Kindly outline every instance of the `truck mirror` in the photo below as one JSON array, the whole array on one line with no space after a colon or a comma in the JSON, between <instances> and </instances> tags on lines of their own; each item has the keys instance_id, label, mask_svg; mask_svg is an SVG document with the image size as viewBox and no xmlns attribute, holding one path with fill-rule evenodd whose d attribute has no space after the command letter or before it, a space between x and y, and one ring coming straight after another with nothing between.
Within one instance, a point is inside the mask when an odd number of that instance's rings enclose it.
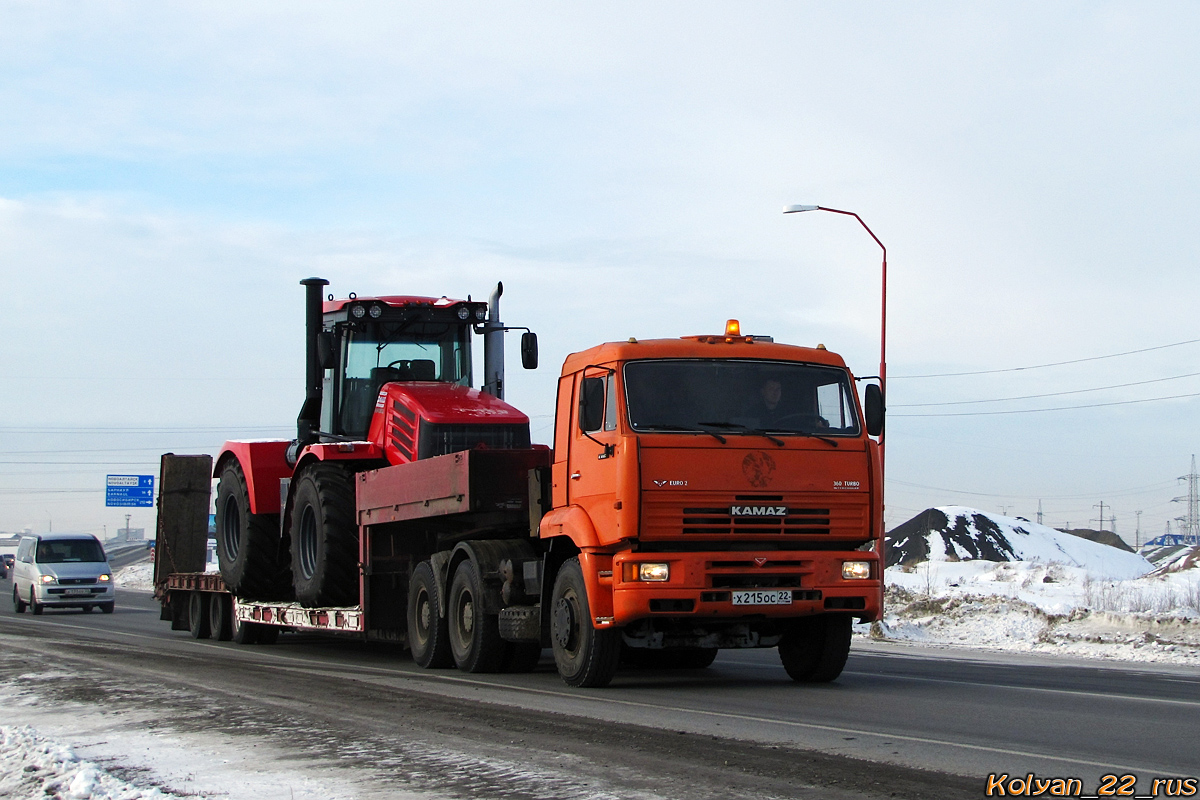
<instances>
[{"instance_id":1,"label":"truck mirror","mask_svg":"<svg viewBox=\"0 0 1200 800\"><path fill-rule=\"evenodd\" d=\"M322 369L332 369L335 365L335 360L334 355L335 351L334 344L334 339L332 333L328 331L323 331L318 334L317 341L317 349L319 362Z\"/></svg>"},{"instance_id":2,"label":"truck mirror","mask_svg":"<svg viewBox=\"0 0 1200 800\"><path fill-rule=\"evenodd\" d=\"M605 389L604 378L598 377L584 377L580 385L578 420L581 432L589 432L599 430L602 424L604 407Z\"/></svg>"},{"instance_id":3,"label":"truck mirror","mask_svg":"<svg viewBox=\"0 0 1200 800\"><path fill-rule=\"evenodd\" d=\"M883 434L885 414L884 400L881 388L876 384L868 384L865 390L865 412L867 433L871 436L879 436Z\"/></svg>"},{"instance_id":4,"label":"truck mirror","mask_svg":"<svg viewBox=\"0 0 1200 800\"><path fill-rule=\"evenodd\" d=\"M521 354L522 364L525 369L536 369L538 365L538 346L536 334L530 331L526 331L521 338Z\"/></svg>"}]
</instances>

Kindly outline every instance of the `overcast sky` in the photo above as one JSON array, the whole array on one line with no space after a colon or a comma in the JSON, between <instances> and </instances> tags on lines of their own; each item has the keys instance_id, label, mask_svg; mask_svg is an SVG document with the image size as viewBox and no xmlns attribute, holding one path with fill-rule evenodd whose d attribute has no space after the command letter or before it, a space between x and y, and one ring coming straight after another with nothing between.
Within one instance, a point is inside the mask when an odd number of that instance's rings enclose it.
<instances>
[{"instance_id":1,"label":"overcast sky","mask_svg":"<svg viewBox=\"0 0 1200 800\"><path fill-rule=\"evenodd\" d=\"M0 225L5 377L0 406L0 529L115 531L126 512L103 507L105 473L154 473L159 452L213 452L227 436L290 436L303 394L302 277L325 276L337 295L405 293L483 298L502 279L505 321L540 333L542 369L510 372L508 399L533 417L534 440L549 441L555 376L565 354L605 340L714 332L735 316L746 331L841 352L857 375L878 372L880 249L852 219L821 213L783 216L785 203L814 203L857 211L889 248L888 526L933 505L960 504L1035 518L1040 498L1047 524L1098 527L1101 501L1123 536L1162 534L1167 520L1185 513L1183 476L1200 444L1200 342L1195 318L1200 180L1200 7L1187 3L686 3L0 3ZM1152 351L1038 369L931 378L909 376L1006 370L1148 349ZM133 510L133 526L153 527L153 510Z\"/></svg>"}]
</instances>

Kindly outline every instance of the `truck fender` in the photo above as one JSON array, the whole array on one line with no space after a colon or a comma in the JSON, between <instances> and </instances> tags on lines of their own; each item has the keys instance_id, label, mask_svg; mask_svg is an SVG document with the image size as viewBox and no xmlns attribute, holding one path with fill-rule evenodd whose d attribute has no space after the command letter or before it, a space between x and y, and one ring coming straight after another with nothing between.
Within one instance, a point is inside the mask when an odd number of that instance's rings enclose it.
<instances>
[{"instance_id":1,"label":"truck fender","mask_svg":"<svg viewBox=\"0 0 1200 800\"><path fill-rule=\"evenodd\" d=\"M440 617L445 619L447 612L449 581L449 569L452 553L451 551L439 551L431 555L430 562L436 577L437 605Z\"/></svg>"},{"instance_id":2,"label":"truck fender","mask_svg":"<svg viewBox=\"0 0 1200 800\"><path fill-rule=\"evenodd\" d=\"M503 581L500 568L502 561L509 560L514 564L538 560L538 555L531 544L523 539L485 540L461 542L452 550L447 566L447 579L443 582L448 590L450 581L459 564L466 560L473 562L483 583L484 591L484 613L497 615L505 605L501 593Z\"/></svg>"},{"instance_id":3,"label":"truck fender","mask_svg":"<svg viewBox=\"0 0 1200 800\"><path fill-rule=\"evenodd\" d=\"M574 505L553 509L541 518L539 529L540 538L546 539L564 536L570 539L578 549L602 546L590 516L581 507Z\"/></svg>"}]
</instances>

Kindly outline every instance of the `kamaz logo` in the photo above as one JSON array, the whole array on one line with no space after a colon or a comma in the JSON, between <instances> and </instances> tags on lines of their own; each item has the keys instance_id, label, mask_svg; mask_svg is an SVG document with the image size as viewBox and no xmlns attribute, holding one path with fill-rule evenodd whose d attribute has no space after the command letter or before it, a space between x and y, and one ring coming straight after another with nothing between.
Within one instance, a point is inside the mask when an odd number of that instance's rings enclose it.
<instances>
[{"instance_id":1,"label":"kamaz logo","mask_svg":"<svg viewBox=\"0 0 1200 800\"><path fill-rule=\"evenodd\" d=\"M730 508L730 516L772 516L785 517L788 513L787 507L783 506L743 506L735 505Z\"/></svg>"}]
</instances>

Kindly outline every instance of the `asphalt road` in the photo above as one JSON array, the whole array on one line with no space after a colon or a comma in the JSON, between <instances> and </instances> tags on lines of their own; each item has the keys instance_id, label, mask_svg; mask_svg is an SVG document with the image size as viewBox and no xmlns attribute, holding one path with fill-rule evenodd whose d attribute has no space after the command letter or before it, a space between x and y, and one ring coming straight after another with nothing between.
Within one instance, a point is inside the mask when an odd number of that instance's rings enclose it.
<instances>
[{"instance_id":1,"label":"asphalt road","mask_svg":"<svg viewBox=\"0 0 1200 800\"><path fill-rule=\"evenodd\" d=\"M467 675L454 670L422 671L401 650L351 641L289 634L270 647L193 640L158 620L157 607L146 593L119 592L115 615L48 611L40 617L14 615L8 602L0 612L6 677L50 657L71 666L76 678L50 690L75 701L83 685L109 702L129 703L200 731L220 719L276 720L275 726L230 724L227 732L277 737L301 757L322 758L305 737L311 734L353 749L338 762L378 771L381 753L409 752L384 777L407 788L431 789L453 797L747 797L980 797L989 773L1079 778L1090 793L1105 774L1136 775L1143 794L1153 778L1196 777L1200 771L1200 676L1187 669L901 647L856 641L846 672L830 686L798 686L786 677L774 651L724 651L710 669L686 671L624 671L604 690L575 690L560 683L546 652L539 670L527 675ZM124 682L156 691L108 691ZM460 765L487 764L486 779Z\"/></svg>"}]
</instances>

